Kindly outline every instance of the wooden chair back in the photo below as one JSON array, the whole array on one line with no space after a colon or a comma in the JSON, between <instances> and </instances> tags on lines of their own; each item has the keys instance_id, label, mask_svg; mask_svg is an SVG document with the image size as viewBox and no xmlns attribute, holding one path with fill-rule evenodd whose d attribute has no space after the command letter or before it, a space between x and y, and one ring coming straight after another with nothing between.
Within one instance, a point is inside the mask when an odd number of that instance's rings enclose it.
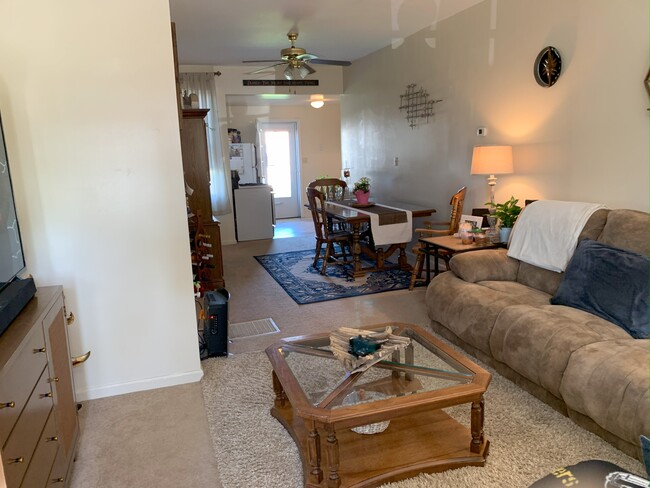
<instances>
[{"instance_id":1,"label":"wooden chair back","mask_svg":"<svg viewBox=\"0 0 650 488\"><path fill-rule=\"evenodd\" d=\"M324 194L326 200L340 201L344 199L347 187L347 183L343 180L335 178L320 178L309 183L308 188L315 188Z\"/></svg>"},{"instance_id":2,"label":"wooden chair back","mask_svg":"<svg viewBox=\"0 0 650 488\"><path fill-rule=\"evenodd\" d=\"M450 204L452 208L451 210L450 225L449 230L451 235L458 232L461 217L467 188L465 186L460 189L453 195L451 199Z\"/></svg>"},{"instance_id":3,"label":"wooden chair back","mask_svg":"<svg viewBox=\"0 0 650 488\"><path fill-rule=\"evenodd\" d=\"M325 196L321 191L316 188L309 187L306 189L308 202L314 225L315 235L318 240L326 240L328 237L328 219L324 208Z\"/></svg>"}]
</instances>

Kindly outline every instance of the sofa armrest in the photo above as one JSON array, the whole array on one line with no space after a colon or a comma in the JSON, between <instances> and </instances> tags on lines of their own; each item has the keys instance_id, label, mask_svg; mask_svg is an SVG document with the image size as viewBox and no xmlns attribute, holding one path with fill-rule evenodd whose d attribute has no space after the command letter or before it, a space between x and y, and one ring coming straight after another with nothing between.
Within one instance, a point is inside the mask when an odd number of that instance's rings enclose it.
<instances>
[{"instance_id":1,"label":"sofa armrest","mask_svg":"<svg viewBox=\"0 0 650 488\"><path fill-rule=\"evenodd\" d=\"M450 262L451 271L457 276L467 282L475 283L481 281L516 281L520 262L518 260L508 257L506 249L490 249L484 250L467 252L454 255Z\"/></svg>"}]
</instances>

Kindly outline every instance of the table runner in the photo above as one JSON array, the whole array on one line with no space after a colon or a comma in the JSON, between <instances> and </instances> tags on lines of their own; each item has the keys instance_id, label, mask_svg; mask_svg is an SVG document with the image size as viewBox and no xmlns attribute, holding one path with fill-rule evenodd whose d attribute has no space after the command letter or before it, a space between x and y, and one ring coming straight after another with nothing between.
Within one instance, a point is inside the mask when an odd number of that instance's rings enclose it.
<instances>
[{"instance_id":1,"label":"table runner","mask_svg":"<svg viewBox=\"0 0 650 488\"><path fill-rule=\"evenodd\" d=\"M337 205L343 207L349 208L360 213L368 215L370 219L374 244L378 246L411 242L412 236L412 211L378 204L363 209L341 202L328 201L329 204Z\"/></svg>"}]
</instances>

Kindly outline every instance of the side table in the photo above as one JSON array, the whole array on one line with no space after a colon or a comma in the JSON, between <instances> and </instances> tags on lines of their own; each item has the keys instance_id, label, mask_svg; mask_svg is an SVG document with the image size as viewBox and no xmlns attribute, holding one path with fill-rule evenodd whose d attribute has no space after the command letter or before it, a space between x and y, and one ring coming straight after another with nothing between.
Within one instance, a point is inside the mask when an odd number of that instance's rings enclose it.
<instances>
[{"instance_id":1,"label":"side table","mask_svg":"<svg viewBox=\"0 0 650 488\"><path fill-rule=\"evenodd\" d=\"M446 250L453 254L486 249L502 248L506 247L506 243L487 243L479 246L475 243L469 244L462 244L460 239L453 236L443 236L439 237L423 237L418 240L424 246L422 250L426 255L426 284L430 283L431 269L430 256L434 255L434 276L439 275L439 251L441 248Z\"/></svg>"}]
</instances>

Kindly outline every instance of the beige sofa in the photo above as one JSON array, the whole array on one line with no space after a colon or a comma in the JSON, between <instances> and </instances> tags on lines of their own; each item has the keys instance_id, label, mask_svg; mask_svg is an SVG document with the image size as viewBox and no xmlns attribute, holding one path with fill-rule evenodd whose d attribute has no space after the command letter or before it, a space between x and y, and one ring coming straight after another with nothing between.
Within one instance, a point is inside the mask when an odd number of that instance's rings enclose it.
<instances>
[{"instance_id":1,"label":"beige sofa","mask_svg":"<svg viewBox=\"0 0 650 488\"><path fill-rule=\"evenodd\" d=\"M454 256L450 263L451 271L440 274L431 281L426 292L427 309L434 330L491 366L520 386L625 452L640 459L639 435L649 435L649 339L635 339L619 326L590 313L571 307L550 304L550 298L555 294L564 275L527 264L508 257L505 249L470 252ZM649 217L647 213L629 210L599 210L591 216L580 236L580 240L586 238L648 256Z\"/></svg>"}]
</instances>

